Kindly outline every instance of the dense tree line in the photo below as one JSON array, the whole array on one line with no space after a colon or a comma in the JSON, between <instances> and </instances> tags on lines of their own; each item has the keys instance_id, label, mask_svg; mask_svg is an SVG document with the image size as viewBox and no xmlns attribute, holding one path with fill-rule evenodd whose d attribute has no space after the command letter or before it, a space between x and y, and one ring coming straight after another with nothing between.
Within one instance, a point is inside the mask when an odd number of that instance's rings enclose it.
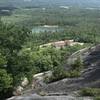
<instances>
[{"instance_id":1,"label":"dense tree line","mask_svg":"<svg viewBox=\"0 0 100 100\"><path fill-rule=\"evenodd\" d=\"M52 34L52 29L51 32L44 32L42 36L41 31L36 38L34 35L35 43L38 39L39 40L41 41L45 39L46 40L42 42L52 41L66 39L72 38L71 39L75 38L74 39L74 40L89 43L99 43L100 41L100 33L99 35L100 29L99 27L100 23L99 19L100 15L100 12L99 14L98 9L92 10L88 10L80 8L74 7L70 7L70 9L66 9L58 8L54 7L56 8L47 8L44 10L41 8L31 8L27 10L28 9L18 9L14 10L11 16L2 17L2 20L5 22L16 23L18 25L23 25L30 28L31 29L33 28L34 30L34 26L52 25L57 25L65 30L62 31L64 32L54 32L54 34Z\"/></svg>"},{"instance_id":2,"label":"dense tree line","mask_svg":"<svg viewBox=\"0 0 100 100\"><path fill-rule=\"evenodd\" d=\"M26 29L22 27L23 28L12 26L14 25L8 25L1 22L0 23L0 95L1 99L4 97L9 96L8 93L12 93L8 91L12 91L13 87L16 83L15 84L16 80L16 75L18 80L18 75L21 75L19 74L21 73L17 73L18 67L20 65L17 65L18 59L19 55L18 57L18 52L22 49L22 45L28 40L29 36L32 33ZM20 72L20 70L18 71Z\"/></svg>"},{"instance_id":3,"label":"dense tree line","mask_svg":"<svg viewBox=\"0 0 100 100\"><path fill-rule=\"evenodd\" d=\"M71 30L67 31L68 32L64 31L62 33L60 32L53 32L55 33L49 32L50 33L46 32L40 33L36 34L38 33L33 33L33 42L37 43L38 45L38 43L40 44L43 43L41 44L45 43L50 42L63 40L72 39L75 41L80 42L93 44L96 43L96 44L100 42L99 35L100 34L96 34L94 30L94 32L87 33L81 32L80 31L76 33Z\"/></svg>"}]
</instances>

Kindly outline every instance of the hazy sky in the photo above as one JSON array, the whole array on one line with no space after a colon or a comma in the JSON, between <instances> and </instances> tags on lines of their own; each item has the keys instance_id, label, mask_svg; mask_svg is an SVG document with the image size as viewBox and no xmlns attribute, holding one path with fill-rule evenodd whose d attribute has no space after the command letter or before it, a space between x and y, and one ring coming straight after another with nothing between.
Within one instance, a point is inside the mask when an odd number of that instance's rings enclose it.
<instances>
[{"instance_id":1,"label":"hazy sky","mask_svg":"<svg viewBox=\"0 0 100 100\"><path fill-rule=\"evenodd\" d=\"M84 6L92 6L90 5L97 7L95 6L100 7L100 0L0 0L0 3L4 3L2 2L7 3L10 1L11 4L13 1L13 5L16 5L16 3L18 7L19 4L24 5L26 4L24 3L29 4L30 3L31 5L35 5L37 4L40 5L38 4L43 5L53 5L51 4L55 5L59 4L57 5L71 5L82 6L86 5ZM12 1L12 2L11 3L11 1ZM31 2L31 1L32 1L33 2Z\"/></svg>"},{"instance_id":2,"label":"hazy sky","mask_svg":"<svg viewBox=\"0 0 100 100\"><path fill-rule=\"evenodd\" d=\"M29 2L33 1L31 0L25 0L23 1Z\"/></svg>"}]
</instances>

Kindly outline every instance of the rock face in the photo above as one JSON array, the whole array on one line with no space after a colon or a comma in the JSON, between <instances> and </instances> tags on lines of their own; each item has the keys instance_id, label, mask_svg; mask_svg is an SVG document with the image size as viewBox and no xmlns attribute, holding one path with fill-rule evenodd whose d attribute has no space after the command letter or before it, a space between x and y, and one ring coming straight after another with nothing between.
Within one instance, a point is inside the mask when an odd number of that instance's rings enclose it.
<instances>
[{"instance_id":1,"label":"rock face","mask_svg":"<svg viewBox=\"0 0 100 100\"><path fill-rule=\"evenodd\" d=\"M17 96L22 94L22 93L24 89L29 83L28 79L25 77L24 77L20 85L16 87L17 88L13 91L13 95Z\"/></svg>"},{"instance_id":2,"label":"rock face","mask_svg":"<svg viewBox=\"0 0 100 100\"><path fill-rule=\"evenodd\" d=\"M94 100L92 98L86 97L79 97L65 96L47 96L43 97L36 95L30 95L28 96L24 96L14 97L10 99L6 99L9 100Z\"/></svg>"},{"instance_id":3,"label":"rock face","mask_svg":"<svg viewBox=\"0 0 100 100\"><path fill-rule=\"evenodd\" d=\"M25 77L22 82L21 85L22 86L24 87L28 85L29 83L28 79Z\"/></svg>"},{"instance_id":4,"label":"rock face","mask_svg":"<svg viewBox=\"0 0 100 100\"><path fill-rule=\"evenodd\" d=\"M47 85L47 87L41 89L44 89L42 90L50 93L53 92L63 92L70 93L70 92L78 90L85 87L96 87L100 88L100 45L95 46L97 47L90 48L82 52L82 50L80 54L83 56L84 55L83 59L85 64L85 68L82 72L82 73L81 77L77 78L74 78L64 79L57 82L52 83Z\"/></svg>"},{"instance_id":5,"label":"rock face","mask_svg":"<svg viewBox=\"0 0 100 100\"><path fill-rule=\"evenodd\" d=\"M67 46L71 46L80 45L84 45L84 43L76 42L73 40L63 40L65 41L60 41L48 43L46 44L40 45L40 48L52 46L59 49L64 47Z\"/></svg>"}]
</instances>

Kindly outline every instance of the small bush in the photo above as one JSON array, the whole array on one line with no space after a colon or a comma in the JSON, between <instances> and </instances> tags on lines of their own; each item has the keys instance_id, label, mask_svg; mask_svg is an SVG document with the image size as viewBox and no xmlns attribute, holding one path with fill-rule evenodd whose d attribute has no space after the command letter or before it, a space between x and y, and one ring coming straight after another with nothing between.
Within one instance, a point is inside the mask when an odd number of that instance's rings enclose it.
<instances>
[{"instance_id":1,"label":"small bush","mask_svg":"<svg viewBox=\"0 0 100 100\"><path fill-rule=\"evenodd\" d=\"M81 90L80 94L83 96L100 96L100 89L98 88L85 88Z\"/></svg>"},{"instance_id":2,"label":"small bush","mask_svg":"<svg viewBox=\"0 0 100 100\"><path fill-rule=\"evenodd\" d=\"M66 78L66 71L61 67L57 66L53 68L52 72L52 76L50 77L45 77L44 80L45 83L49 83L54 82L60 80L64 78Z\"/></svg>"},{"instance_id":3,"label":"small bush","mask_svg":"<svg viewBox=\"0 0 100 100\"><path fill-rule=\"evenodd\" d=\"M79 71L75 70L69 72L70 76L68 77L72 78L76 77L80 77L81 73Z\"/></svg>"},{"instance_id":4,"label":"small bush","mask_svg":"<svg viewBox=\"0 0 100 100\"><path fill-rule=\"evenodd\" d=\"M60 80L64 78L66 78L66 76L64 75L60 75L62 76L57 77L53 75L54 76L52 76L48 79L45 80L47 84L48 83L55 82Z\"/></svg>"},{"instance_id":5,"label":"small bush","mask_svg":"<svg viewBox=\"0 0 100 100\"><path fill-rule=\"evenodd\" d=\"M46 83L49 83L50 81L50 77L46 76L45 76L43 81Z\"/></svg>"},{"instance_id":6,"label":"small bush","mask_svg":"<svg viewBox=\"0 0 100 100\"><path fill-rule=\"evenodd\" d=\"M74 70L81 71L83 68L83 62L81 58L79 56L75 61L73 65L72 63L72 70Z\"/></svg>"},{"instance_id":7,"label":"small bush","mask_svg":"<svg viewBox=\"0 0 100 100\"><path fill-rule=\"evenodd\" d=\"M67 72L69 71L59 70L59 67L57 71L57 69L54 71L52 76L50 77L45 77L44 80L45 83L49 83L53 82L58 81L65 78L71 78L80 77L81 72L80 74L80 72L76 70L71 71Z\"/></svg>"},{"instance_id":8,"label":"small bush","mask_svg":"<svg viewBox=\"0 0 100 100\"><path fill-rule=\"evenodd\" d=\"M41 90L38 94L41 96L46 96L48 94L46 92L42 91Z\"/></svg>"},{"instance_id":9,"label":"small bush","mask_svg":"<svg viewBox=\"0 0 100 100\"><path fill-rule=\"evenodd\" d=\"M100 100L100 96L97 96L93 99L96 100Z\"/></svg>"}]
</instances>

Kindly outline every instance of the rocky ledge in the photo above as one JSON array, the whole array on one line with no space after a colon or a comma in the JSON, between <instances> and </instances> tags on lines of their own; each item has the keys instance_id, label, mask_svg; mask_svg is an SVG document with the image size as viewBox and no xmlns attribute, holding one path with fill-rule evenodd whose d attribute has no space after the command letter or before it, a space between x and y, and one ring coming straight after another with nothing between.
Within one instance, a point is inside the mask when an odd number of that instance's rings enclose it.
<instances>
[{"instance_id":1,"label":"rocky ledge","mask_svg":"<svg viewBox=\"0 0 100 100\"><path fill-rule=\"evenodd\" d=\"M32 95L22 96L17 96L16 98L16 96L9 99L6 100L93 100L93 98L87 97L80 97L66 96L40 96L36 94Z\"/></svg>"}]
</instances>

